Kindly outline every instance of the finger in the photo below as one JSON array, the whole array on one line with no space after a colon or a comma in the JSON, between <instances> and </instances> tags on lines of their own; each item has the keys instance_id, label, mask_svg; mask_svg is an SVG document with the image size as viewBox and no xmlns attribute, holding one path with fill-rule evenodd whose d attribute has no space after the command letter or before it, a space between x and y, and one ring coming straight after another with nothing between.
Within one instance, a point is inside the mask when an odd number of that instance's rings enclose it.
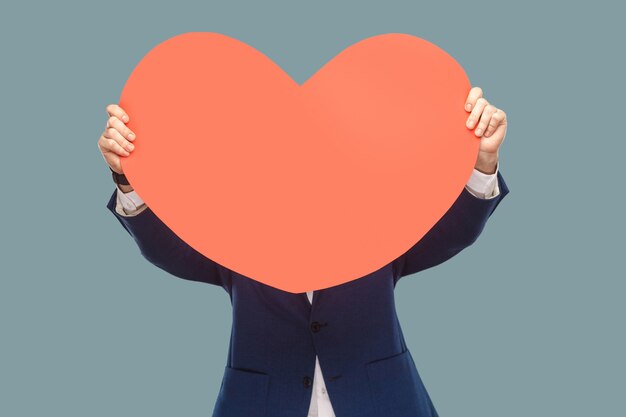
<instances>
[{"instance_id":1,"label":"finger","mask_svg":"<svg viewBox=\"0 0 626 417\"><path fill-rule=\"evenodd\" d=\"M117 117L125 123L129 122L129 117L127 114L119 105L115 104L109 104L106 108L106 110L109 116L115 116Z\"/></svg>"},{"instance_id":2,"label":"finger","mask_svg":"<svg viewBox=\"0 0 626 417\"><path fill-rule=\"evenodd\" d=\"M496 110L492 116L488 126L484 135L486 137L488 137L492 135L498 127L504 120L505 119L505 115L503 111L499 109L496 109Z\"/></svg>"},{"instance_id":3,"label":"finger","mask_svg":"<svg viewBox=\"0 0 626 417\"><path fill-rule=\"evenodd\" d=\"M103 147L108 151L112 152L120 156L129 156L129 152L124 149L118 142L113 139L109 138L104 138L103 143L104 141L104 143Z\"/></svg>"},{"instance_id":4,"label":"finger","mask_svg":"<svg viewBox=\"0 0 626 417\"><path fill-rule=\"evenodd\" d=\"M111 116L107 121L106 128L114 128L121 133L124 138L131 141L135 140L136 135L116 116Z\"/></svg>"},{"instance_id":5,"label":"finger","mask_svg":"<svg viewBox=\"0 0 626 417\"><path fill-rule=\"evenodd\" d=\"M478 121L485 107L489 104L487 100L482 97L478 98L478 99L473 107L473 109L468 118L466 124L467 128L473 129Z\"/></svg>"},{"instance_id":6,"label":"finger","mask_svg":"<svg viewBox=\"0 0 626 417\"><path fill-rule=\"evenodd\" d=\"M103 135L106 139L114 141L124 152L130 152L134 149L134 145L128 141L114 128L108 128Z\"/></svg>"},{"instance_id":7,"label":"finger","mask_svg":"<svg viewBox=\"0 0 626 417\"><path fill-rule=\"evenodd\" d=\"M110 154L114 154L120 156L129 156L129 152L125 150L113 139L109 138L102 135L98 142L98 146L106 160L106 156Z\"/></svg>"},{"instance_id":8,"label":"finger","mask_svg":"<svg viewBox=\"0 0 626 417\"><path fill-rule=\"evenodd\" d=\"M465 108L465 110L469 112L470 111L474 108L479 98L483 97L483 92L481 88L479 87L473 87L468 94L466 101Z\"/></svg>"},{"instance_id":9,"label":"finger","mask_svg":"<svg viewBox=\"0 0 626 417\"><path fill-rule=\"evenodd\" d=\"M497 110L496 106L491 105L487 105L482 112L480 120L475 131L476 136L482 136L486 130L490 123L493 115Z\"/></svg>"}]
</instances>

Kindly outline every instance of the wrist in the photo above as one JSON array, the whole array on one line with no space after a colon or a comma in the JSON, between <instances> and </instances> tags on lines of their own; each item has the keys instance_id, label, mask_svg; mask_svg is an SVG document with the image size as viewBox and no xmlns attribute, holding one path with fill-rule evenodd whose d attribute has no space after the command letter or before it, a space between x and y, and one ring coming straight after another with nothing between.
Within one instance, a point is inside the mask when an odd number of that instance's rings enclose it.
<instances>
[{"instance_id":1,"label":"wrist","mask_svg":"<svg viewBox=\"0 0 626 417\"><path fill-rule=\"evenodd\" d=\"M134 190L134 188L130 185L117 184L117 185L122 192L126 193L130 192Z\"/></svg>"},{"instance_id":2,"label":"wrist","mask_svg":"<svg viewBox=\"0 0 626 417\"><path fill-rule=\"evenodd\" d=\"M478 157L474 168L484 174L493 175L496 171L498 160L498 154L496 153L493 154L480 152Z\"/></svg>"},{"instance_id":3,"label":"wrist","mask_svg":"<svg viewBox=\"0 0 626 417\"><path fill-rule=\"evenodd\" d=\"M133 188L130 183L126 177L123 173L119 173L115 171L109 166L110 171L111 171L113 181L124 193L129 192L133 190Z\"/></svg>"}]
</instances>

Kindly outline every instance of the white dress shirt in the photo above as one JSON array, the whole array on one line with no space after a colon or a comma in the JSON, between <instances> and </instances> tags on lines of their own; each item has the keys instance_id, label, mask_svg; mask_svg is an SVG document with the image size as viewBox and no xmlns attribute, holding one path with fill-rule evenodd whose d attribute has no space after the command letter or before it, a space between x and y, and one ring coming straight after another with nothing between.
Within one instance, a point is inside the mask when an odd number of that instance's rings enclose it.
<instances>
[{"instance_id":1,"label":"white dress shirt","mask_svg":"<svg viewBox=\"0 0 626 417\"><path fill-rule=\"evenodd\" d=\"M328 395L318 357L316 355L316 362L312 390L312 395L308 415L308 417L336 417L332 407L330 399ZM497 179L497 174L499 167L498 163L495 174L486 174L474 169L466 187L469 192L478 198L487 199L497 197L500 192ZM139 214L147 207L135 191L124 193L118 188L115 211L122 216L133 216ZM307 296L310 303L312 303L313 291L308 291Z\"/></svg>"}]
</instances>

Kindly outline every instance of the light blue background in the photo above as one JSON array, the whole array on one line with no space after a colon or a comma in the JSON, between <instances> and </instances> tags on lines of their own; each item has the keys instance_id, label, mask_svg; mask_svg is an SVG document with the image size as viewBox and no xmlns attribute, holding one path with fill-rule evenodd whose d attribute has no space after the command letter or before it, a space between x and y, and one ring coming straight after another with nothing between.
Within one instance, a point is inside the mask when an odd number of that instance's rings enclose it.
<instances>
[{"instance_id":1,"label":"light blue background","mask_svg":"<svg viewBox=\"0 0 626 417\"><path fill-rule=\"evenodd\" d=\"M511 190L476 243L453 259L433 269L402 279L397 290L397 306L409 347L441 417L624 416L626 338L624 330L624 175L621 168L624 157L624 10L605 2L438 2L398 1L172 2L39 2L4 3L0 15L2 164L0 295L0 416L210 416L225 365L231 324L229 299L221 288L176 279L148 263L105 205L114 188L96 144L106 122L105 105L117 102L124 82L138 61L155 45L177 34L192 31L216 31L239 38L265 53L301 83L344 48L368 36L390 32L412 33L439 45L463 65L473 85L482 86L488 99L509 115L509 131L501 150L501 170Z\"/></svg>"}]
</instances>

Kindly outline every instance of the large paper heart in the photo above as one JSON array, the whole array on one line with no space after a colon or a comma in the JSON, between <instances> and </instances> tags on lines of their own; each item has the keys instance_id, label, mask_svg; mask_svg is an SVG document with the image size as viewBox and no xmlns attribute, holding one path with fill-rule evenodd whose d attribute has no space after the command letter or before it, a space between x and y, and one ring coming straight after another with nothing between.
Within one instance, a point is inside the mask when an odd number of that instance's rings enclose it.
<instances>
[{"instance_id":1,"label":"large paper heart","mask_svg":"<svg viewBox=\"0 0 626 417\"><path fill-rule=\"evenodd\" d=\"M391 262L420 240L454 203L470 176L477 156L479 141L466 126L464 104L471 85L461 66L441 48L409 34L387 34L370 37L342 51L301 86L265 55L239 40L217 33L194 32L178 35L154 47L138 64L125 84L119 103L130 115L129 127L137 134L134 152L122 161L125 173L136 190L153 212L186 243L207 257L243 275L276 288L295 293L326 288L360 278Z\"/></svg>"}]
</instances>

